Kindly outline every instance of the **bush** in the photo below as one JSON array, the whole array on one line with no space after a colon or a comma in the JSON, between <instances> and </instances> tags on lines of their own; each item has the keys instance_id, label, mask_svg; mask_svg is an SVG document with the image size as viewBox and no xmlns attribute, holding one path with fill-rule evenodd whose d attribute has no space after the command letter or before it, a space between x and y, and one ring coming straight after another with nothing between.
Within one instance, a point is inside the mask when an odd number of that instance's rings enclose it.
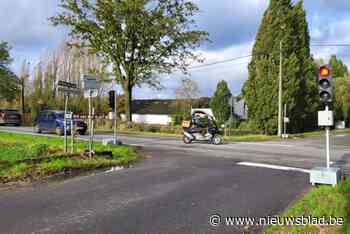
<instances>
[{"instance_id":1,"label":"bush","mask_svg":"<svg viewBox=\"0 0 350 234\"><path fill-rule=\"evenodd\" d=\"M245 132L251 134L262 134L262 133L259 129L258 124L254 121L251 120L247 121L248 120L241 122L238 129L240 130L238 131Z\"/></svg>"},{"instance_id":2,"label":"bush","mask_svg":"<svg viewBox=\"0 0 350 234\"><path fill-rule=\"evenodd\" d=\"M180 125L184 119L184 118L182 114L176 114L171 116L173 125Z\"/></svg>"},{"instance_id":3,"label":"bush","mask_svg":"<svg viewBox=\"0 0 350 234\"><path fill-rule=\"evenodd\" d=\"M38 157L46 155L49 151L49 145L47 144L34 144L29 147L29 156L32 157Z\"/></svg>"}]
</instances>

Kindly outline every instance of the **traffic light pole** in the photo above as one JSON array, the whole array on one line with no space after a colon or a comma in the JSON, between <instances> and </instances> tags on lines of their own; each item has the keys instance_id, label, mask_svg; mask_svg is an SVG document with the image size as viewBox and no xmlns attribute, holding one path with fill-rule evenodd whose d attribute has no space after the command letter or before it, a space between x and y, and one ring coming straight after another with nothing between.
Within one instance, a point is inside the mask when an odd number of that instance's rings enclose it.
<instances>
[{"instance_id":1,"label":"traffic light pole","mask_svg":"<svg viewBox=\"0 0 350 234\"><path fill-rule=\"evenodd\" d=\"M114 106L114 143L116 146L117 142L117 94L116 92L114 96L115 96L114 103L115 101Z\"/></svg>"},{"instance_id":2,"label":"traffic light pole","mask_svg":"<svg viewBox=\"0 0 350 234\"><path fill-rule=\"evenodd\" d=\"M328 126L325 127L326 131L326 156L327 164L327 168L330 168L330 127ZM329 109L329 108L327 104L326 103L325 110L328 111Z\"/></svg>"},{"instance_id":3,"label":"traffic light pole","mask_svg":"<svg viewBox=\"0 0 350 234\"><path fill-rule=\"evenodd\" d=\"M92 109L91 111L92 106L91 99L92 92L93 91L89 90L89 95L88 99L89 107L89 129L90 127L89 132L89 157L92 158Z\"/></svg>"},{"instance_id":4,"label":"traffic light pole","mask_svg":"<svg viewBox=\"0 0 350 234\"><path fill-rule=\"evenodd\" d=\"M67 114L68 98L68 94L65 94L65 100L64 115L64 152L67 153L68 149L67 134L67 120L66 116Z\"/></svg>"},{"instance_id":5,"label":"traffic light pole","mask_svg":"<svg viewBox=\"0 0 350 234\"><path fill-rule=\"evenodd\" d=\"M318 111L318 126L325 127L326 161L326 167L315 167L310 170L310 182L312 185L321 184L327 184L335 186L341 179L341 168L334 166L331 167L330 156L330 129L334 124L334 119L333 112L329 110L329 105L332 101L332 71L330 65L320 65L318 73L318 78L319 94L320 100L325 104L325 110L321 111Z\"/></svg>"}]
</instances>

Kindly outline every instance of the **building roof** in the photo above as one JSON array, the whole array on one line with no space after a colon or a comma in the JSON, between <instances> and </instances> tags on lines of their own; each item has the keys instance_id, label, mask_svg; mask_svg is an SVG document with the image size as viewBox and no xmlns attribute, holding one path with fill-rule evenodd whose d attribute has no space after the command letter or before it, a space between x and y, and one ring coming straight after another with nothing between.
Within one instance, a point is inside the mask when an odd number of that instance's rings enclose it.
<instances>
[{"instance_id":1,"label":"building roof","mask_svg":"<svg viewBox=\"0 0 350 234\"><path fill-rule=\"evenodd\" d=\"M132 113L137 114L158 114L169 115L174 114L177 112L176 107L179 102L183 102L186 100L182 99L142 99L138 100L133 100L132 103ZM209 107L209 104L210 98L202 97L204 98L197 99L193 101L193 103L194 107L198 106L199 107Z\"/></svg>"}]
</instances>

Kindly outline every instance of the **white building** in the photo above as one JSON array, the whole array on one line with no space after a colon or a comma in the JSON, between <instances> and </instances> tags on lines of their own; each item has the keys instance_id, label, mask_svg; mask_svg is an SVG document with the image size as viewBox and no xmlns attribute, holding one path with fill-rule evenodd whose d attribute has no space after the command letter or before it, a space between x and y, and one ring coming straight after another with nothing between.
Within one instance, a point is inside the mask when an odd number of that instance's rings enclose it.
<instances>
[{"instance_id":1,"label":"white building","mask_svg":"<svg viewBox=\"0 0 350 234\"><path fill-rule=\"evenodd\" d=\"M176 103L182 100L170 99L146 99L142 100L132 100L132 121L136 123L154 124L167 125L171 124L172 120L172 115L176 114ZM192 113L196 110L200 110L214 117L213 111L209 108L210 98L204 97L199 99L194 100L194 104L196 100L201 108L193 108ZM234 101L234 114L240 118L245 119L247 118L246 110L246 106L244 100ZM121 114L122 119L125 120L126 119L124 114Z\"/></svg>"}]
</instances>

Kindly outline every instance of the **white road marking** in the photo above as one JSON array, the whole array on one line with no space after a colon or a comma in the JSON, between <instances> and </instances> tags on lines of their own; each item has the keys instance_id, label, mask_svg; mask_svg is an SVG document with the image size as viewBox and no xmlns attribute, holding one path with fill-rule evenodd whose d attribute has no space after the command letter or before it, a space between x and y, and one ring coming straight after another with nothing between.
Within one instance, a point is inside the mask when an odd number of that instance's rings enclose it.
<instances>
[{"instance_id":1,"label":"white road marking","mask_svg":"<svg viewBox=\"0 0 350 234\"><path fill-rule=\"evenodd\" d=\"M282 166L278 165L266 164L261 163L245 162L240 162L236 164L239 165L246 166L257 167L258 167L274 169L278 170L293 171L297 171L305 173L310 173L310 170L300 168L290 167Z\"/></svg>"},{"instance_id":2,"label":"white road marking","mask_svg":"<svg viewBox=\"0 0 350 234\"><path fill-rule=\"evenodd\" d=\"M234 144L238 144L253 145L269 146L287 147L294 147L294 145L279 144L277 143L264 143L248 142L238 142Z\"/></svg>"},{"instance_id":3,"label":"white road marking","mask_svg":"<svg viewBox=\"0 0 350 234\"><path fill-rule=\"evenodd\" d=\"M346 135L335 135L335 137L346 137Z\"/></svg>"}]
</instances>

